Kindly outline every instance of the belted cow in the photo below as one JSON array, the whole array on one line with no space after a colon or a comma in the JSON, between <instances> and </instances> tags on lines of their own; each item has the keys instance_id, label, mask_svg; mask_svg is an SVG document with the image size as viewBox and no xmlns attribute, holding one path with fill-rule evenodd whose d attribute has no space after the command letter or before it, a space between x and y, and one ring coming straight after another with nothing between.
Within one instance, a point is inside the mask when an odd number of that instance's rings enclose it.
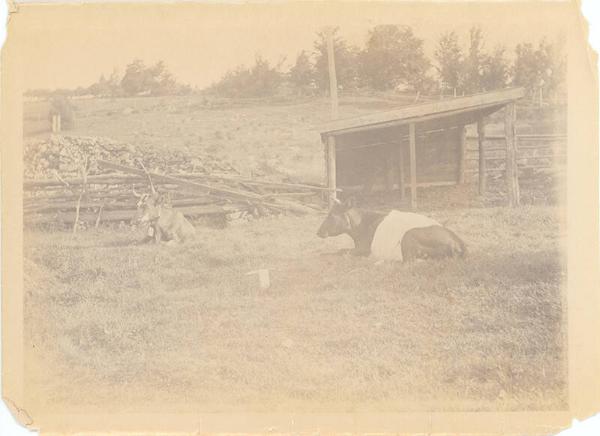
<instances>
[{"instance_id":1,"label":"belted cow","mask_svg":"<svg viewBox=\"0 0 600 436\"><path fill-rule=\"evenodd\" d=\"M463 258L466 254L466 244L454 233L431 218L418 214L394 210L388 213L380 213L356 208L354 199L351 198L344 202L336 201L317 233L322 238L347 234L353 239L355 246L352 254L392 260L409 261L417 259L438 258L459 256Z\"/></svg>"},{"instance_id":2,"label":"belted cow","mask_svg":"<svg viewBox=\"0 0 600 436\"><path fill-rule=\"evenodd\" d=\"M160 194L153 190L151 194L137 194L134 189L133 194L140 199L137 204L137 215L136 222L144 224L148 224L148 232L146 236L140 243L144 243L153 241L157 243L164 241L171 244L175 243L184 242L194 237L196 232L193 226L180 211L177 211L169 207L166 194Z\"/></svg>"}]
</instances>

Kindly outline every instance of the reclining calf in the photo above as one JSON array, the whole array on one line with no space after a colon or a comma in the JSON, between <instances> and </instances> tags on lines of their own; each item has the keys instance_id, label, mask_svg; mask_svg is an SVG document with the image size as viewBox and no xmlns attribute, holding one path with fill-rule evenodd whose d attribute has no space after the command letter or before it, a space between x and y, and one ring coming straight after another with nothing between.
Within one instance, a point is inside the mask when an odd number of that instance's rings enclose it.
<instances>
[{"instance_id":1,"label":"reclining calf","mask_svg":"<svg viewBox=\"0 0 600 436\"><path fill-rule=\"evenodd\" d=\"M149 223L148 234L140 243L145 243L153 241L157 243L164 241L168 243L177 243L184 242L194 237L195 233L195 229L182 213L166 206L166 195L157 193L138 195L134 190L134 194L140 198L137 205L137 223Z\"/></svg>"},{"instance_id":2,"label":"reclining calf","mask_svg":"<svg viewBox=\"0 0 600 436\"><path fill-rule=\"evenodd\" d=\"M466 253L466 247L464 243L457 235L434 220L425 216L413 213L394 210L386 214L363 210L356 208L352 198L343 203L337 201L322 224L317 233L322 238L347 234L352 237L355 247L353 251L355 255L371 256L378 259L409 261L417 259L438 258L459 256L464 257Z\"/></svg>"}]
</instances>

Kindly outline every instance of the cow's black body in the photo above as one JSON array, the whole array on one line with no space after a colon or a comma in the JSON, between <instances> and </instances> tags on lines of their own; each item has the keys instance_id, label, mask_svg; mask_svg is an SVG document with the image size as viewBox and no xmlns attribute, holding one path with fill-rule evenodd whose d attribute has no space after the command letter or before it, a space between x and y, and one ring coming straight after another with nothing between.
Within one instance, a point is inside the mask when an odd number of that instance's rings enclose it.
<instances>
[{"instance_id":1,"label":"cow's black body","mask_svg":"<svg viewBox=\"0 0 600 436\"><path fill-rule=\"evenodd\" d=\"M342 234L347 234L353 239L355 247L353 251L355 255L369 256L372 251L373 238L379 227L388 214L359 209L355 207L351 200L345 203L339 203L334 206L318 231L320 237L336 236ZM398 242L404 261L411 261L416 259L437 258L459 256L464 257L466 253L466 247L463 241L452 231L440 225L429 225L408 230Z\"/></svg>"},{"instance_id":2,"label":"cow's black body","mask_svg":"<svg viewBox=\"0 0 600 436\"><path fill-rule=\"evenodd\" d=\"M401 242L401 248L404 260L410 261L415 259L453 257L457 256L464 257L466 254L466 246L462 240L452 231L442 226L432 226L422 228L412 229L405 234Z\"/></svg>"}]
</instances>

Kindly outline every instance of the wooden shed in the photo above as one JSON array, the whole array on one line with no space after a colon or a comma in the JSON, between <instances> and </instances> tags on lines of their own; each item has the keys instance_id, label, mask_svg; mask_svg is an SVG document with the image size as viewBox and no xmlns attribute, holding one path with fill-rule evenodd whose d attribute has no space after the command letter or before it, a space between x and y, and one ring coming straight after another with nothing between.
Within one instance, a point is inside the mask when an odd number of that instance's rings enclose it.
<instances>
[{"instance_id":1,"label":"wooden shed","mask_svg":"<svg viewBox=\"0 0 600 436\"><path fill-rule=\"evenodd\" d=\"M523 97L526 91L522 88L510 88L489 92L402 107L398 109L362 116L330 121L321 128L321 139L325 147L328 187L330 191L330 202L335 199L337 190L352 190L359 186L372 186L377 179L384 179L386 190L397 190L401 199L405 199L406 191L410 187L410 204L413 209L417 207L417 187L460 184L465 182L466 125L477 124L479 155L479 188L481 194L486 190L485 121L487 116L504 108L504 126L506 145L506 177L509 205L519 205L519 188L516 162L515 101Z\"/></svg>"}]
</instances>

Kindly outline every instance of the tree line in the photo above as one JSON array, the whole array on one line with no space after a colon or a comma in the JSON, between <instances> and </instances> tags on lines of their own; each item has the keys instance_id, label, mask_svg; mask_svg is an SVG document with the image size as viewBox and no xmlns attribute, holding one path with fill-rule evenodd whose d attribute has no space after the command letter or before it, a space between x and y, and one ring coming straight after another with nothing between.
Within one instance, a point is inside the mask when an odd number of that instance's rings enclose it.
<instances>
[{"instance_id":1,"label":"tree line","mask_svg":"<svg viewBox=\"0 0 600 436\"><path fill-rule=\"evenodd\" d=\"M126 68L122 77L115 69L110 76L100 75L99 79L88 87L79 87L75 89L58 89L54 90L42 89L28 90L25 95L38 97L91 95L97 97L124 97L144 95L157 96L166 95L189 94L192 90L191 86L179 83L168 69L164 62L160 61L153 65L147 66L141 59L134 59Z\"/></svg>"},{"instance_id":2,"label":"tree line","mask_svg":"<svg viewBox=\"0 0 600 436\"><path fill-rule=\"evenodd\" d=\"M540 92L549 97L564 97L565 92L566 60L560 43L542 39L537 44L527 43L518 44L514 49L513 60L509 60L507 48L501 45L488 49L485 45L484 33L480 27L472 27L466 36L466 44L461 44L459 35L454 31L445 32L437 39L432 60L427 57L424 48L424 40L417 37L410 26L378 25L369 30L364 48L359 48L350 44L339 35L339 29L333 29L333 46L338 87L343 91L366 89L381 91L400 90L428 95L449 94L461 95L487 91L508 86L524 86L531 98ZM318 32L311 51L303 50L298 54L292 66L286 72L281 69L283 62L273 65L258 55L252 67L239 66L226 74L207 91L233 97L260 97L276 95L287 89L297 94L327 94L329 87L327 37L326 32Z\"/></svg>"},{"instance_id":3,"label":"tree line","mask_svg":"<svg viewBox=\"0 0 600 436\"><path fill-rule=\"evenodd\" d=\"M333 29L333 45L338 86L342 92L354 92L362 90L388 91L399 90L427 95L451 94L458 95L487 91L508 86L524 86L531 98L542 94L547 98L561 98L565 96L566 60L561 41L552 42L543 37L537 44L523 42L514 47L511 60L506 46L486 47L484 33L480 27L472 27L463 39L454 31L443 32L437 39L431 60L425 53L423 39L417 37L410 26L390 25L377 25L369 30L364 47L360 48L349 43L339 34L339 29ZM267 97L286 94L299 95L327 95L329 90L327 34L323 31L317 33L311 50L302 50L291 67L284 69L285 58L274 64L258 55L250 67L241 65L225 73L222 78L201 92L234 98ZM75 89L29 90L26 95L39 97L89 95L100 97L152 96L186 94L193 91L190 86L178 82L162 61L146 66L142 60L136 59L127 65L124 74L120 75L115 71L108 77L103 75L92 85Z\"/></svg>"}]
</instances>

